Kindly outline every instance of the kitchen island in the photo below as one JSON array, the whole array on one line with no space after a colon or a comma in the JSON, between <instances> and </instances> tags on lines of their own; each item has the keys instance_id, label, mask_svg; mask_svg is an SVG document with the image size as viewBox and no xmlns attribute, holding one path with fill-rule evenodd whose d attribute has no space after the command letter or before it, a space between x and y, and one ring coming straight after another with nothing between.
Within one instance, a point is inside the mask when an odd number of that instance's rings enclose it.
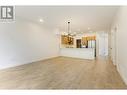
<instances>
[{"instance_id":1,"label":"kitchen island","mask_svg":"<svg viewBox=\"0 0 127 95\"><path fill-rule=\"evenodd\" d=\"M61 48L60 51L60 56L63 56L76 58L89 59L93 60L94 58L95 60L95 48Z\"/></svg>"}]
</instances>

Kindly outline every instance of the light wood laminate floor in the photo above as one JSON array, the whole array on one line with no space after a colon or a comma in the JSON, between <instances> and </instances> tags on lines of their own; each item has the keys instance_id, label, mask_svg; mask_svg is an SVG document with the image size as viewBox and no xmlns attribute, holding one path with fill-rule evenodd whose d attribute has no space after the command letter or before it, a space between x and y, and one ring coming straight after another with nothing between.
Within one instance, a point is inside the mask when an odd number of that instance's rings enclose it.
<instances>
[{"instance_id":1,"label":"light wood laminate floor","mask_svg":"<svg viewBox=\"0 0 127 95\"><path fill-rule=\"evenodd\" d=\"M0 72L0 89L123 89L127 88L127 87L121 78L114 65L108 60L102 59L96 60L90 61L92 60L86 60L73 58L63 57L59 57L55 58L43 61L36 62L29 64L24 65L15 67L13 68L2 70Z\"/></svg>"}]
</instances>

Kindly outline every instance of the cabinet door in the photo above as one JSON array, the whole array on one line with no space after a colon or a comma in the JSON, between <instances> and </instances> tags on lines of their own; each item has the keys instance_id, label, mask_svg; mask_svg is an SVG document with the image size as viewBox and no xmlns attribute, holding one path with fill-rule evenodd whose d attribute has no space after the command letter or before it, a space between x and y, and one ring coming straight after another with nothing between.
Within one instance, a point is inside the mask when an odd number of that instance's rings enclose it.
<instances>
[{"instance_id":1,"label":"cabinet door","mask_svg":"<svg viewBox=\"0 0 127 95\"><path fill-rule=\"evenodd\" d=\"M62 34L61 39L61 44L65 44L64 37Z\"/></svg>"},{"instance_id":2,"label":"cabinet door","mask_svg":"<svg viewBox=\"0 0 127 95\"><path fill-rule=\"evenodd\" d=\"M68 44L68 37L64 35L62 35L61 38L61 44Z\"/></svg>"}]
</instances>

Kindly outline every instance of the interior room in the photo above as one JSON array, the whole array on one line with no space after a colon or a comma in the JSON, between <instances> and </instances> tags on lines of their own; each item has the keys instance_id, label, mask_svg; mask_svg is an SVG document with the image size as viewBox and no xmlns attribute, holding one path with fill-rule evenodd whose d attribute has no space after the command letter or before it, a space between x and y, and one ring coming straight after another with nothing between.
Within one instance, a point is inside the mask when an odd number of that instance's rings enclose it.
<instances>
[{"instance_id":1,"label":"interior room","mask_svg":"<svg viewBox=\"0 0 127 95\"><path fill-rule=\"evenodd\" d=\"M0 27L0 85L0 89L127 89L127 57L127 46L126 42L127 38L127 7L125 6L14 6L12 7L5 7L7 10L2 10L1 8L1 13L8 10L9 9L13 8L13 12L14 18L10 19L3 18L1 14ZM8 17L12 14L4 15L3 16Z\"/></svg>"}]
</instances>

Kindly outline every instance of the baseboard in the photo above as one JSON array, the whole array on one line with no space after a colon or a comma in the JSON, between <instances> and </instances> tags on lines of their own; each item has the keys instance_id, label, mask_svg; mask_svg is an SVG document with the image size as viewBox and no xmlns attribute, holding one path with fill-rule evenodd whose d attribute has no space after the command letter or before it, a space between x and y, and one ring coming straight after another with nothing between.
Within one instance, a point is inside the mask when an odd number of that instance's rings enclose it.
<instances>
[{"instance_id":1,"label":"baseboard","mask_svg":"<svg viewBox=\"0 0 127 95\"><path fill-rule=\"evenodd\" d=\"M0 70L8 69L11 68L24 65L27 64L29 64L40 61L44 61L48 60L59 57L59 54L58 56L54 56L50 57L42 58L35 60L30 60L26 62L16 64L7 66L0 68Z\"/></svg>"},{"instance_id":2,"label":"baseboard","mask_svg":"<svg viewBox=\"0 0 127 95\"><path fill-rule=\"evenodd\" d=\"M122 72L122 70L121 70L119 65L115 66L117 67L117 70L125 83L127 86L127 79Z\"/></svg>"}]
</instances>

